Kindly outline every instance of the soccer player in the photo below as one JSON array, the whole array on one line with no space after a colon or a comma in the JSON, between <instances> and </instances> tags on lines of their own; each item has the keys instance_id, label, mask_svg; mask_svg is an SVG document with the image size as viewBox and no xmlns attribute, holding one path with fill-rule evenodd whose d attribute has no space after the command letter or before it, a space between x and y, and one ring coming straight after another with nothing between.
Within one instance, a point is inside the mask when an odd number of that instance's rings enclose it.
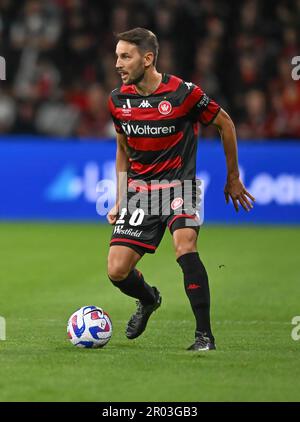
<instances>
[{"instance_id":1,"label":"soccer player","mask_svg":"<svg viewBox=\"0 0 300 422\"><path fill-rule=\"evenodd\" d=\"M233 122L227 113L214 101L205 94L200 87L172 75L158 73L156 66L159 46L155 34L145 28L136 28L117 35L116 56L116 69L120 75L123 83L121 87L112 91L109 100L109 106L116 131L117 144L116 165L118 185L116 203L107 216L108 222L114 226L108 258L108 275L111 281L122 293L137 299L137 309L127 324L126 335L128 339L134 339L142 334L152 313L161 305L161 296L158 288L150 286L136 266L144 253L154 253L160 242L167 226L172 234L177 261L183 272L185 290L196 320L195 341L187 350L200 351L212 350L216 348L210 321L210 296L207 272L197 250L197 240L200 223L197 211L198 193L196 178L196 154L199 122L204 125L214 124L218 129L223 143L227 167L227 179L224 191L226 202L231 198L237 212L240 205L247 211L251 210L254 199L246 190L239 177L236 136ZM139 205L130 210L129 203L138 192L140 200ZM190 182L191 188L184 192L186 182ZM178 195L178 188L182 188L183 193ZM124 179L124 173L128 174L128 180ZM164 194L166 190L170 191L170 196Z\"/></svg>"}]
</instances>

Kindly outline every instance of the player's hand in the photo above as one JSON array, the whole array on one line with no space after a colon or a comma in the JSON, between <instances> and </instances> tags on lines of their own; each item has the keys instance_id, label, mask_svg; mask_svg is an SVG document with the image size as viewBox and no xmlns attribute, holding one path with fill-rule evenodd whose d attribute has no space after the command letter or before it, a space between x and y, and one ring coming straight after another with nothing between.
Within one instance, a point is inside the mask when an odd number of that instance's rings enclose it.
<instances>
[{"instance_id":1,"label":"player's hand","mask_svg":"<svg viewBox=\"0 0 300 422\"><path fill-rule=\"evenodd\" d=\"M228 179L226 184L224 190L225 199L227 204L229 203L229 198L231 198L236 211L239 211L239 204L244 208L244 210L249 212L253 207L251 201L255 202L255 198L246 190L244 185L238 177L234 179Z\"/></svg>"},{"instance_id":2,"label":"player's hand","mask_svg":"<svg viewBox=\"0 0 300 422\"><path fill-rule=\"evenodd\" d=\"M117 204L115 204L113 208L108 212L107 217L106 217L109 223L109 224L114 225L117 220L119 212L119 205Z\"/></svg>"}]
</instances>

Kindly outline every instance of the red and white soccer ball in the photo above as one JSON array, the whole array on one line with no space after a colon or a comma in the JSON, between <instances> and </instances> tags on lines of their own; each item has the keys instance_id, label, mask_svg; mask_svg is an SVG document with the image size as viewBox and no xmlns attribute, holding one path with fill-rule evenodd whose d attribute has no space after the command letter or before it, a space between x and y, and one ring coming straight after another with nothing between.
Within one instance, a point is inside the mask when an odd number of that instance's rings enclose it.
<instances>
[{"instance_id":1,"label":"red and white soccer ball","mask_svg":"<svg viewBox=\"0 0 300 422\"><path fill-rule=\"evenodd\" d=\"M100 348L106 345L112 336L112 323L109 315L100 308L95 306L86 306L77 310L70 316L67 327L67 334L72 344L78 347L87 348Z\"/></svg>"}]
</instances>

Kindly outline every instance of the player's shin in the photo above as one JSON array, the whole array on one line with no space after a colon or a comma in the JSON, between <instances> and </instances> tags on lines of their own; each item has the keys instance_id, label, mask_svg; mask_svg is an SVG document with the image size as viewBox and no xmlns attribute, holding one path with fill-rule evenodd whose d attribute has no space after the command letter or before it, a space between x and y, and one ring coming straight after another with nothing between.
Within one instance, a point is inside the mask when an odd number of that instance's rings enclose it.
<instances>
[{"instance_id":1,"label":"player's shin","mask_svg":"<svg viewBox=\"0 0 300 422\"><path fill-rule=\"evenodd\" d=\"M133 269L125 279L120 281L115 281L109 277L113 285L119 288L121 292L129 296L140 300L143 305L153 304L155 302L156 298L153 288L146 283L142 274L137 269Z\"/></svg>"},{"instance_id":2,"label":"player's shin","mask_svg":"<svg viewBox=\"0 0 300 422\"><path fill-rule=\"evenodd\" d=\"M185 290L190 302L196 321L196 333L198 332L205 333L213 340L210 321L210 295L207 272L199 256L198 252L192 252L181 256L176 260L182 269L184 276L184 282Z\"/></svg>"}]
</instances>

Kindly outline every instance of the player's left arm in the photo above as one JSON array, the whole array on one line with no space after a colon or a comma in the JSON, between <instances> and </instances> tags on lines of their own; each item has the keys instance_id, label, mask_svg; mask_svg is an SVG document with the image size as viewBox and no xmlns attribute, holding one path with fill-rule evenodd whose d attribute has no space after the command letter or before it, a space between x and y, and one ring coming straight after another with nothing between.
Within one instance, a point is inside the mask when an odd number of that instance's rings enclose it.
<instances>
[{"instance_id":1,"label":"player's left arm","mask_svg":"<svg viewBox=\"0 0 300 422\"><path fill-rule=\"evenodd\" d=\"M250 211L253 206L250 200L255 202L255 199L246 189L240 178L238 163L238 154L236 134L234 123L228 114L222 109L221 109L212 123L214 125L218 128L221 138L226 158L227 172L227 180L225 185L224 192L226 203L228 203L230 197L237 212L239 209L239 203L246 211Z\"/></svg>"}]
</instances>

